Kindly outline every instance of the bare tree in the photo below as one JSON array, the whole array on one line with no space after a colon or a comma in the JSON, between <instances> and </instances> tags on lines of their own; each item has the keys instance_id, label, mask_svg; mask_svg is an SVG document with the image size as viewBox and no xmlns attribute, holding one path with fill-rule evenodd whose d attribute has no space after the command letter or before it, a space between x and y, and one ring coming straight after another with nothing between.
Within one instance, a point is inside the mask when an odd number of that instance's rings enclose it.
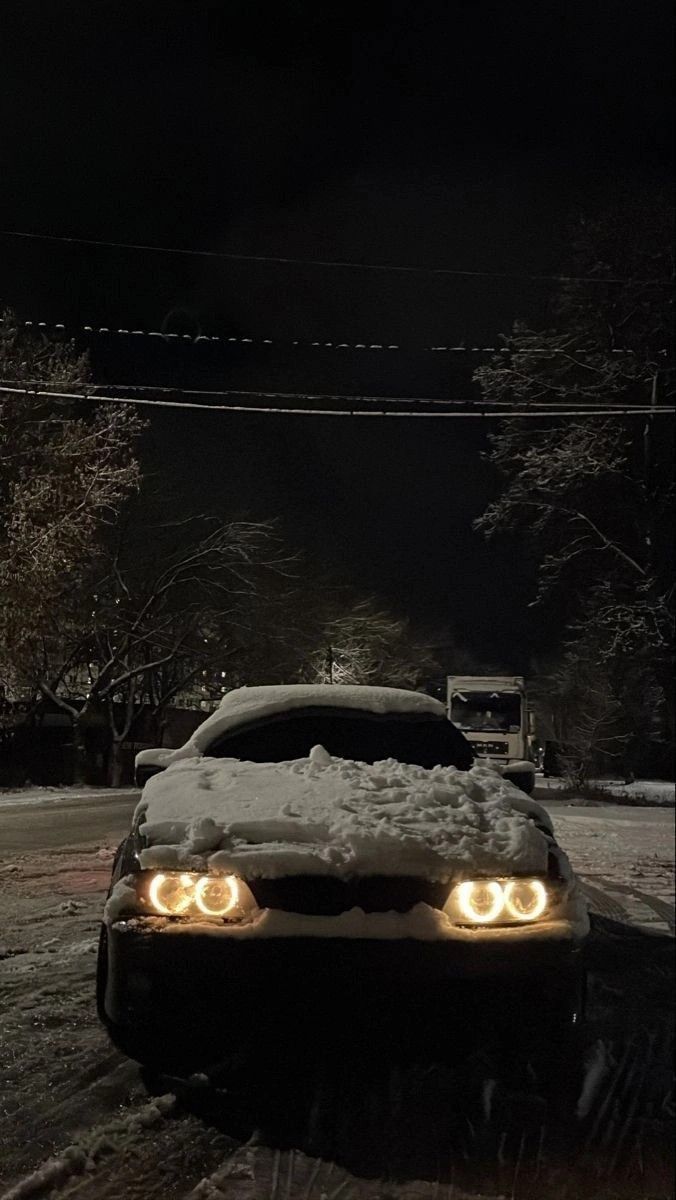
<instances>
[{"instance_id":1,"label":"bare tree","mask_svg":"<svg viewBox=\"0 0 676 1200\"><path fill-rule=\"evenodd\" d=\"M667 762L663 720L664 695L655 674L651 656L640 646L619 656L615 642L616 630L607 628L603 607L588 613L569 638L563 654L538 670L531 687L541 735L558 747L557 756L573 782L583 783L592 770L604 774L611 770L630 782L637 771L652 763Z\"/></svg>"},{"instance_id":2,"label":"bare tree","mask_svg":"<svg viewBox=\"0 0 676 1200\"><path fill-rule=\"evenodd\" d=\"M570 280L555 301L552 327L537 332L518 322L497 356L475 373L485 398L512 402L519 409L549 405L552 415L545 420L508 418L490 438L488 458L502 478L502 490L476 523L488 539L515 533L526 540L539 565L539 587L533 603L557 606L564 634L591 614L596 627L606 626L601 655L607 663L629 653L649 656L663 692L670 736L674 737L673 646L673 586L670 563L673 493L670 418L651 416L650 407L673 399L673 338L669 292L663 281L673 274L670 208L644 200L591 221L580 221L574 237L571 275L592 275L598 282L593 289ZM647 405L644 422L602 414L619 401ZM595 417L556 416L556 405L587 401L601 407ZM602 282L626 276L627 283Z\"/></svg>"},{"instance_id":3,"label":"bare tree","mask_svg":"<svg viewBox=\"0 0 676 1200\"><path fill-rule=\"evenodd\" d=\"M621 702L615 691L612 680L602 664L574 650L568 651L561 662L538 680L533 689L540 728L549 740L553 740L557 747L557 758L570 784L582 788L594 771L600 771L609 761L620 759L630 735L624 726Z\"/></svg>"},{"instance_id":4,"label":"bare tree","mask_svg":"<svg viewBox=\"0 0 676 1200\"><path fill-rule=\"evenodd\" d=\"M347 588L333 588L316 606L299 676L310 682L363 684L370 683L390 686L417 687L438 672L438 665L428 646L417 641L411 633L407 621L392 614L373 597L358 598Z\"/></svg>"},{"instance_id":5,"label":"bare tree","mask_svg":"<svg viewBox=\"0 0 676 1200\"><path fill-rule=\"evenodd\" d=\"M17 392L0 392L0 591L0 678L11 695L31 665L33 669L53 640L55 625L63 626L60 609L72 609L73 594L80 589L99 550L101 531L114 523L125 500L138 485L139 471L133 448L143 425L131 411L85 399L72 401L29 391L33 388L86 392L89 370L86 356L78 355L72 343L55 343L20 329L13 314L5 310L0 327L0 377Z\"/></svg>"},{"instance_id":6,"label":"bare tree","mask_svg":"<svg viewBox=\"0 0 676 1200\"><path fill-rule=\"evenodd\" d=\"M120 535L116 547L106 555L106 571L96 582L89 622L82 628L74 656L88 671L83 702L75 705L58 685L66 678L62 668L54 684L42 676L38 683L39 691L72 717L80 763L84 752L82 731L92 714L103 714L110 732L109 778L114 787L121 779L121 749L144 708L159 718L167 705L203 671L212 676L215 659L221 664L241 655L246 641L249 606L265 585L266 578L289 572L291 559L282 546L271 523L238 521L222 523L211 517L201 516L159 529L144 529L142 538ZM144 557L140 552L139 543L153 547Z\"/></svg>"}]
</instances>

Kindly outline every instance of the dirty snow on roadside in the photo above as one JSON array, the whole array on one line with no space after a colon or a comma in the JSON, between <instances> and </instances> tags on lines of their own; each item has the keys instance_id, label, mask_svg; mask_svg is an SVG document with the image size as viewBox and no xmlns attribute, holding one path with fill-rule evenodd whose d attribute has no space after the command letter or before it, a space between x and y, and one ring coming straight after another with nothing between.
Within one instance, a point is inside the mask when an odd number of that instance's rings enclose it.
<instances>
[{"instance_id":1,"label":"dirty snow on roadside","mask_svg":"<svg viewBox=\"0 0 676 1200\"><path fill-rule=\"evenodd\" d=\"M51 1186L65 1186L70 1178L93 1180L78 1196L169 1196L163 1164L171 1161L179 1178L198 1180L227 1153L229 1141L205 1130L197 1120L150 1106L135 1064L114 1051L99 1023L94 1006L95 965L100 916L113 858L113 847L91 845L41 853L0 856L0 1159L0 1197L21 1178L22 1186L15 1196L44 1195ZM142 1194L134 1190L140 1152L144 1160ZM102 1178L112 1172L110 1194L103 1187Z\"/></svg>"}]
</instances>

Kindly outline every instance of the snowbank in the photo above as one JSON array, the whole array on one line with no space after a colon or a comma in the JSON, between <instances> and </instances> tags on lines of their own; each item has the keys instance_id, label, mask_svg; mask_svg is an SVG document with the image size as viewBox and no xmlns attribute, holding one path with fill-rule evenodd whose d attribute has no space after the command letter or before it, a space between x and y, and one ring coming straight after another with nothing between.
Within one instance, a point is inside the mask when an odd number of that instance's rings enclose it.
<instances>
[{"instance_id":1,"label":"snowbank","mask_svg":"<svg viewBox=\"0 0 676 1200\"><path fill-rule=\"evenodd\" d=\"M638 780L627 784L623 780L593 779L587 785L588 796L598 801L602 793L623 804L641 807L676 807L676 784L670 781L658 780ZM576 797L574 790L566 780L560 777L546 777L536 775L536 785L537 789L555 793L563 793L566 802L576 801L580 804L589 803L589 797L586 801L583 795Z\"/></svg>"},{"instance_id":2,"label":"snowbank","mask_svg":"<svg viewBox=\"0 0 676 1200\"><path fill-rule=\"evenodd\" d=\"M297 684L293 685L268 685L239 688L225 695L217 710L200 725L186 744L168 755L162 762L173 762L203 754L214 739L249 720L262 719L295 709L311 707L337 707L383 715L390 713L432 714L445 717L446 713L443 703L428 695L403 689L362 685ZM152 762L161 761L152 757L157 751L150 751L145 761ZM140 754L136 761L141 762Z\"/></svg>"},{"instance_id":3,"label":"snowbank","mask_svg":"<svg viewBox=\"0 0 676 1200\"><path fill-rule=\"evenodd\" d=\"M602 780L593 782L593 787L607 793L615 798L629 802L674 807L676 802L676 784L668 781L640 780L627 784L622 781Z\"/></svg>"},{"instance_id":4,"label":"snowbank","mask_svg":"<svg viewBox=\"0 0 676 1200\"><path fill-rule=\"evenodd\" d=\"M195 758L178 761L148 782L136 813L146 845L141 854L141 867L231 870L246 878L326 873L338 877L379 874L419 876L443 881L459 873L541 873L547 869L548 839L531 818L551 832L551 821L546 811L485 764L476 764L467 773L450 766L427 769L389 759L372 765L331 757L323 747L315 747L308 757L287 762L262 764L229 759Z\"/></svg>"}]
</instances>

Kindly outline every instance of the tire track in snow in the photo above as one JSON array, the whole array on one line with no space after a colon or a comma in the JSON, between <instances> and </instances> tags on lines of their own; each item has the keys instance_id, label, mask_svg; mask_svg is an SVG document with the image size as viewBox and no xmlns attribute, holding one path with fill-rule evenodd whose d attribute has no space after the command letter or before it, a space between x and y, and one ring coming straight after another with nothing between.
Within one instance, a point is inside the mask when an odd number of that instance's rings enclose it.
<instances>
[{"instance_id":1,"label":"tire track in snow","mask_svg":"<svg viewBox=\"0 0 676 1200\"><path fill-rule=\"evenodd\" d=\"M176 1111L176 1097L168 1094L126 1110L88 1129L71 1144L14 1183L0 1200L34 1200L48 1196L60 1200L72 1197L78 1200L176 1200L217 1164L225 1161L235 1145L226 1135L216 1133L193 1117Z\"/></svg>"},{"instance_id":2,"label":"tire track in snow","mask_svg":"<svg viewBox=\"0 0 676 1200\"><path fill-rule=\"evenodd\" d=\"M579 875L580 884L583 894L587 900L591 911L600 915L605 916L622 923L628 923L629 919L627 911L621 903L606 892L586 882L590 877Z\"/></svg>"},{"instance_id":3,"label":"tire track in snow","mask_svg":"<svg viewBox=\"0 0 676 1200\"><path fill-rule=\"evenodd\" d=\"M600 874L579 874L581 889L588 902L592 912L635 927L648 926L665 926L673 934L675 926L675 913L674 906L657 896L645 892L627 884L613 881ZM590 878L594 880L594 884L589 883Z\"/></svg>"},{"instance_id":4,"label":"tire track in snow","mask_svg":"<svg viewBox=\"0 0 676 1200\"><path fill-rule=\"evenodd\" d=\"M143 1106L92 1128L56 1156L52 1156L38 1168L18 1181L3 1194L0 1200L23 1200L53 1192L64 1184L74 1175L94 1171L100 1156L116 1152L122 1139L135 1136L138 1132L151 1127L173 1110L175 1098L172 1094L157 1098Z\"/></svg>"},{"instance_id":5,"label":"tire track in snow","mask_svg":"<svg viewBox=\"0 0 676 1200\"><path fill-rule=\"evenodd\" d=\"M501 1200L500 1196L491 1196L484 1192L471 1194L452 1185L443 1185L437 1180L414 1180L399 1182L383 1177L371 1179L356 1176L335 1163L307 1156L297 1149L283 1150L257 1145L253 1140L235 1152L228 1161L184 1196L182 1200L386 1200L446 1200L452 1196L454 1200Z\"/></svg>"},{"instance_id":6,"label":"tire track in snow","mask_svg":"<svg viewBox=\"0 0 676 1200\"><path fill-rule=\"evenodd\" d=\"M654 912L662 922L666 924L673 933L676 921L676 910L673 905L657 896L649 894L630 885L613 882L600 875L595 877L607 888L628 896L642 903Z\"/></svg>"}]
</instances>

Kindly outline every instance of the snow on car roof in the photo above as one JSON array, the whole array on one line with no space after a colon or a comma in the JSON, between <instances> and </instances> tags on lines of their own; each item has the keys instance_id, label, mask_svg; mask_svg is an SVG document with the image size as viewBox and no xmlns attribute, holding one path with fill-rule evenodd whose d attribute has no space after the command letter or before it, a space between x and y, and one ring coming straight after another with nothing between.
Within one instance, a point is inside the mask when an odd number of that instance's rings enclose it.
<instances>
[{"instance_id":1,"label":"snow on car roof","mask_svg":"<svg viewBox=\"0 0 676 1200\"><path fill-rule=\"evenodd\" d=\"M292 709L325 706L350 709L382 715L393 713L431 714L445 718L445 707L441 702L426 694L398 688L363 685L314 684L284 684L243 687L227 693L217 709L197 729L186 744L166 759L170 762L205 753L210 744L223 734L250 721L275 715Z\"/></svg>"},{"instance_id":2,"label":"snow on car roof","mask_svg":"<svg viewBox=\"0 0 676 1200\"><path fill-rule=\"evenodd\" d=\"M389 759L371 765L333 757L322 747L315 747L307 758L274 764L202 757L177 762L148 782L136 813L145 842L140 858L142 868L211 869L236 872L246 878L304 874L357 875L408 875L445 880L456 874L545 872L549 840L529 817L548 827L547 813L483 763L466 772L450 766L427 769Z\"/></svg>"}]
</instances>

